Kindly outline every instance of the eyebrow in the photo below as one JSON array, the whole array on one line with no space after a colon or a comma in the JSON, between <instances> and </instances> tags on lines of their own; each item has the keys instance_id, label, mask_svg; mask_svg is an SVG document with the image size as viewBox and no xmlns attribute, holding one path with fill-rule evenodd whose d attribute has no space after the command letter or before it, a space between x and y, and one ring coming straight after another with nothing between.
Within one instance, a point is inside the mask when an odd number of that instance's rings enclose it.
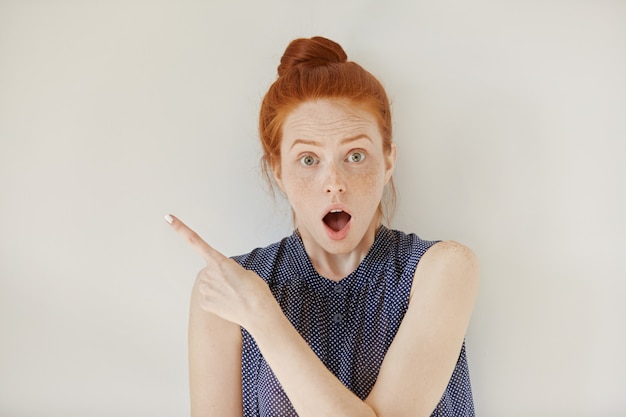
<instances>
[{"instance_id":1,"label":"eyebrow","mask_svg":"<svg viewBox=\"0 0 626 417\"><path fill-rule=\"evenodd\" d=\"M355 136L345 138L340 141L340 144L344 144L356 141L362 139L366 139L373 143L372 139L368 136L364 134L360 134ZM313 140L300 139L296 139L292 144L290 150L297 145L300 144L316 146L321 146L321 142Z\"/></svg>"}]
</instances>

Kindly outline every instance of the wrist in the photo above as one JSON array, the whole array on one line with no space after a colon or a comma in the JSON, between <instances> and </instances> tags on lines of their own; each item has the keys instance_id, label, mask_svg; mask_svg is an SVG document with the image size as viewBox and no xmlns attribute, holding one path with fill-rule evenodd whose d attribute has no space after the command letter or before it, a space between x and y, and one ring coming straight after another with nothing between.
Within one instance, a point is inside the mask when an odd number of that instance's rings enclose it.
<instances>
[{"instance_id":1,"label":"wrist","mask_svg":"<svg viewBox=\"0 0 626 417\"><path fill-rule=\"evenodd\" d=\"M246 316L245 323L241 324L255 339L262 338L264 334L268 334L275 330L281 319L286 319L279 304L268 288L268 291L264 291L257 299Z\"/></svg>"}]
</instances>

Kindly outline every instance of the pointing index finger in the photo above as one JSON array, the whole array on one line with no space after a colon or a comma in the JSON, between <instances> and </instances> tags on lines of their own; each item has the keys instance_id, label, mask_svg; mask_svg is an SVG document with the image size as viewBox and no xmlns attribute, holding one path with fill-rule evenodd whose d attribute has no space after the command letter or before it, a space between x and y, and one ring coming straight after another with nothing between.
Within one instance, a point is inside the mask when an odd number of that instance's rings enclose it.
<instances>
[{"instance_id":1,"label":"pointing index finger","mask_svg":"<svg viewBox=\"0 0 626 417\"><path fill-rule=\"evenodd\" d=\"M173 215L166 215L165 219L171 226L187 243L191 245L194 250L208 263L212 263L221 260L224 256L219 252L213 248L207 243L194 231Z\"/></svg>"}]
</instances>

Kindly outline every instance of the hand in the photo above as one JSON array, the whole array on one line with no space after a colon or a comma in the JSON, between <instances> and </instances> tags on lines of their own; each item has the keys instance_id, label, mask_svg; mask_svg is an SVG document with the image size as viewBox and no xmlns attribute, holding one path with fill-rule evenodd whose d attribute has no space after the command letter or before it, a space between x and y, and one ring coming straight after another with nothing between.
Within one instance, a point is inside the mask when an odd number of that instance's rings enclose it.
<instances>
[{"instance_id":1,"label":"hand","mask_svg":"<svg viewBox=\"0 0 626 417\"><path fill-rule=\"evenodd\" d=\"M188 227L181 221L173 216L167 215L166 220L178 234L184 238L191 246L206 261L206 267L201 270L196 279L196 284L200 297L200 305L203 310L216 314L222 318L247 328L251 320L258 317L270 304L275 301L266 283L255 273L244 268L232 259L225 256L205 242L197 233Z\"/></svg>"}]
</instances>

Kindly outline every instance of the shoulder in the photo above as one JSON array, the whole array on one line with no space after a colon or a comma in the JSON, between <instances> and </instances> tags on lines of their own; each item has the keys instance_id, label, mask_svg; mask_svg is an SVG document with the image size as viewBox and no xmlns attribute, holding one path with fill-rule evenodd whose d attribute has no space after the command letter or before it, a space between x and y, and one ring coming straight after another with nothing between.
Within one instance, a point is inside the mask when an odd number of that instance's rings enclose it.
<instances>
[{"instance_id":1,"label":"shoulder","mask_svg":"<svg viewBox=\"0 0 626 417\"><path fill-rule=\"evenodd\" d=\"M476 254L468 247L456 241L449 240L437 242L429 249L423 257L425 262L434 264L442 267L451 266L474 268L478 268L478 260Z\"/></svg>"},{"instance_id":2,"label":"shoulder","mask_svg":"<svg viewBox=\"0 0 626 417\"><path fill-rule=\"evenodd\" d=\"M275 271L284 267L285 262L287 262L289 249L293 244L294 237L293 235L264 247L258 247L245 254L234 256L231 258L246 269L254 271L267 282Z\"/></svg>"},{"instance_id":3,"label":"shoulder","mask_svg":"<svg viewBox=\"0 0 626 417\"><path fill-rule=\"evenodd\" d=\"M475 253L468 247L456 241L441 241L431 246L422 257L421 261L416 269L414 278L417 283L422 283L428 286L432 285L453 288L463 291L476 292L479 284L479 262Z\"/></svg>"},{"instance_id":4,"label":"shoulder","mask_svg":"<svg viewBox=\"0 0 626 417\"><path fill-rule=\"evenodd\" d=\"M413 272L417 264L423 256L437 241L424 240L414 233L408 233L398 230L383 228L381 239L387 248L386 252L403 269Z\"/></svg>"}]
</instances>

